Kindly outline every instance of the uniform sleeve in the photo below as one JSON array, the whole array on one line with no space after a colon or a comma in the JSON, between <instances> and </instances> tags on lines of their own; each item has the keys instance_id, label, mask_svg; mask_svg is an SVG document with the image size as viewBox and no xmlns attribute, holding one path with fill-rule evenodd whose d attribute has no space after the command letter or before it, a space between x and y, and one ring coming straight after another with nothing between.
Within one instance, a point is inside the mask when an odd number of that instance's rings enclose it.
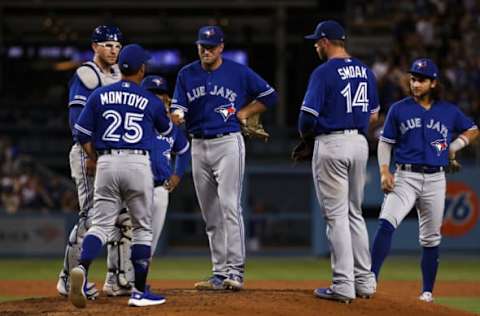
<instances>
[{"instance_id":1,"label":"uniform sleeve","mask_svg":"<svg viewBox=\"0 0 480 316\"><path fill-rule=\"evenodd\" d=\"M377 113L380 109L380 104L378 95L377 82L374 74L371 70L369 73L369 81L368 94L369 106L369 110L371 114Z\"/></svg>"},{"instance_id":2,"label":"uniform sleeve","mask_svg":"<svg viewBox=\"0 0 480 316\"><path fill-rule=\"evenodd\" d=\"M178 75L177 76L176 83L173 95L171 106L171 112L172 112L176 109L180 109L186 113L187 111L188 113L188 105L185 87L184 82L184 71L180 71Z\"/></svg>"},{"instance_id":3,"label":"uniform sleeve","mask_svg":"<svg viewBox=\"0 0 480 316\"><path fill-rule=\"evenodd\" d=\"M69 101L68 106L85 106L86 103L88 98L91 94L93 91L92 89L88 89L82 82L78 75L76 73L72 79L69 90Z\"/></svg>"},{"instance_id":4,"label":"uniform sleeve","mask_svg":"<svg viewBox=\"0 0 480 316\"><path fill-rule=\"evenodd\" d=\"M272 87L261 77L255 72L251 69L247 67L247 94L252 98L250 99L255 99L259 101L268 107L273 107L277 102L277 94L273 87Z\"/></svg>"},{"instance_id":5,"label":"uniform sleeve","mask_svg":"<svg viewBox=\"0 0 480 316\"><path fill-rule=\"evenodd\" d=\"M456 116L454 124L454 128L455 132L460 133L461 133L467 130L474 129L478 129L477 125L473 122L473 120L468 117L457 107L456 110Z\"/></svg>"},{"instance_id":6,"label":"uniform sleeve","mask_svg":"<svg viewBox=\"0 0 480 316\"><path fill-rule=\"evenodd\" d=\"M324 102L325 98L325 91L326 81L321 78L319 70L317 68L310 77L307 89L300 110L307 112L317 117L318 117Z\"/></svg>"},{"instance_id":7,"label":"uniform sleeve","mask_svg":"<svg viewBox=\"0 0 480 316\"><path fill-rule=\"evenodd\" d=\"M392 106L389 110L386 119L384 123L383 129L381 132L380 140L391 144L395 144L397 140L398 134L397 129L396 106Z\"/></svg>"},{"instance_id":8,"label":"uniform sleeve","mask_svg":"<svg viewBox=\"0 0 480 316\"><path fill-rule=\"evenodd\" d=\"M171 133L173 128L173 124L172 123L166 114L165 108L163 104L159 99L155 99L154 102L151 107L153 112L152 114L153 116L153 120L154 126L158 133L164 136L165 136Z\"/></svg>"},{"instance_id":9,"label":"uniform sleeve","mask_svg":"<svg viewBox=\"0 0 480 316\"><path fill-rule=\"evenodd\" d=\"M93 135L94 128L95 110L95 95L89 98L78 119L74 126L75 130L79 133L77 133L79 141L83 144L91 140Z\"/></svg>"},{"instance_id":10,"label":"uniform sleeve","mask_svg":"<svg viewBox=\"0 0 480 316\"><path fill-rule=\"evenodd\" d=\"M179 128L174 126L173 129L172 133L175 133L175 139L174 143L172 147L172 152L176 154L180 155L184 153L189 150L190 145L183 131Z\"/></svg>"},{"instance_id":11,"label":"uniform sleeve","mask_svg":"<svg viewBox=\"0 0 480 316\"><path fill-rule=\"evenodd\" d=\"M176 134L175 141L173 145L172 150L176 155L174 173L175 174L181 177L184 174L187 167L190 162L191 157L190 150L190 145L182 130L176 128Z\"/></svg>"}]
</instances>

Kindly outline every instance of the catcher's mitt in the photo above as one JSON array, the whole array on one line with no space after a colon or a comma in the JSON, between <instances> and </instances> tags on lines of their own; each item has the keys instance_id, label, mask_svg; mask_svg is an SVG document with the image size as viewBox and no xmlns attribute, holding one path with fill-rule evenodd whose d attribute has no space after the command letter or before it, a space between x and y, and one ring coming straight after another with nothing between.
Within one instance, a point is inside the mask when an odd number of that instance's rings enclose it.
<instances>
[{"instance_id":1,"label":"catcher's mitt","mask_svg":"<svg viewBox=\"0 0 480 316\"><path fill-rule=\"evenodd\" d=\"M291 157L294 162L311 160L313 156L314 146L314 138L310 138L302 139L293 149L291 155Z\"/></svg>"},{"instance_id":2,"label":"catcher's mitt","mask_svg":"<svg viewBox=\"0 0 480 316\"><path fill-rule=\"evenodd\" d=\"M241 125L242 133L246 136L250 137L251 138L258 138L266 142L267 142L270 136L268 132L266 132L262 125L260 121L260 113L257 113L244 120L241 121Z\"/></svg>"},{"instance_id":3,"label":"catcher's mitt","mask_svg":"<svg viewBox=\"0 0 480 316\"><path fill-rule=\"evenodd\" d=\"M445 171L448 173L456 173L460 171L462 167L460 163L454 158L451 158L450 157L448 166L447 166Z\"/></svg>"}]
</instances>

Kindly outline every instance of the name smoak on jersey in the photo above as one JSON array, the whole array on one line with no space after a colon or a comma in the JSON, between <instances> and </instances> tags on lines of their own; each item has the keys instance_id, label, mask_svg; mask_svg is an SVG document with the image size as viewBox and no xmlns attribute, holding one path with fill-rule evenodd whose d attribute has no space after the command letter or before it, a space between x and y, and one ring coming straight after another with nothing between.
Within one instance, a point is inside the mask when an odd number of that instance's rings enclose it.
<instances>
[{"instance_id":1,"label":"name smoak on jersey","mask_svg":"<svg viewBox=\"0 0 480 316\"><path fill-rule=\"evenodd\" d=\"M233 90L220 86L214 85L212 89L208 92L211 95L216 96L220 96L230 101L230 102L234 102L237 96L237 95ZM194 100L206 95L206 87L204 86L199 86L194 88L189 92L187 92L187 97L189 102L195 101Z\"/></svg>"},{"instance_id":2,"label":"name smoak on jersey","mask_svg":"<svg viewBox=\"0 0 480 316\"><path fill-rule=\"evenodd\" d=\"M415 128L421 128L422 126L422 122L421 118L411 118L400 124L400 130L402 134L402 135L406 133L408 131ZM430 119L430 120L426 125L427 128L432 129L437 131L445 138L447 138L448 132L448 128L439 121L433 120L435 119Z\"/></svg>"}]
</instances>

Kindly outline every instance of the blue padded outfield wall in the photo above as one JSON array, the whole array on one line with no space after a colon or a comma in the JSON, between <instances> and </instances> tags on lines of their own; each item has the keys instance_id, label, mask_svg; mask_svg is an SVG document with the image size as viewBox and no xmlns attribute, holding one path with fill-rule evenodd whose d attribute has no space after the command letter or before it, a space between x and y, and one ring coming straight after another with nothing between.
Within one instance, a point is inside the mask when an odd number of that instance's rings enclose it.
<instances>
[{"instance_id":1,"label":"blue padded outfield wall","mask_svg":"<svg viewBox=\"0 0 480 316\"><path fill-rule=\"evenodd\" d=\"M248 164L244 185L243 205L248 251L259 255L280 254L328 255L329 251L325 231L325 222L314 192L310 164L255 165ZM67 235L77 218L77 214L63 214L59 211L46 214L38 213L26 213L21 210L13 216L0 213L0 256L62 256ZM480 226L478 222L480 211L479 201L480 191L480 168L467 164L460 174L448 176L448 189L443 229L442 251L480 254ZM166 253L207 254L208 250L203 221L198 208L190 174L188 174L171 197L171 206L168 211L166 224L156 254ZM376 161L372 161L369 166L364 201L364 210L370 209L370 217L366 220L371 242L377 227L377 215L383 200ZM418 222L415 216L406 218L395 233L392 248L395 253L416 252L420 249L418 238Z\"/></svg>"}]
</instances>

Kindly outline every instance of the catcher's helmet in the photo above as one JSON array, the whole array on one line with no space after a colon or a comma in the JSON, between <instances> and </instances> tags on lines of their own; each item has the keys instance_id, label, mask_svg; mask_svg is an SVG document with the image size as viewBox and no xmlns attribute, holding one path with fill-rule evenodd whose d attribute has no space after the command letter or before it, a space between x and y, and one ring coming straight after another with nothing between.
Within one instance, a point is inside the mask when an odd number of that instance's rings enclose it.
<instances>
[{"instance_id":1,"label":"catcher's helmet","mask_svg":"<svg viewBox=\"0 0 480 316\"><path fill-rule=\"evenodd\" d=\"M437 79L439 74L439 72L438 68L432 60L427 58L421 58L414 61L411 66L409 73L416 75L418 75L432 79Z\"/></svg>"},{"instance_id":2,"label":"catcher's helmet","mask_svg":"<svg viewBox=\"0 0 480 316\"><path fill-rule=\"evenodd\" d=\"M91 36L91 42L96 42L94 43L101 42L111 41L122 42L123 40L123 35L118 27L110 25L99 25L93 32Z\"/></svg>"}]
</instances>

